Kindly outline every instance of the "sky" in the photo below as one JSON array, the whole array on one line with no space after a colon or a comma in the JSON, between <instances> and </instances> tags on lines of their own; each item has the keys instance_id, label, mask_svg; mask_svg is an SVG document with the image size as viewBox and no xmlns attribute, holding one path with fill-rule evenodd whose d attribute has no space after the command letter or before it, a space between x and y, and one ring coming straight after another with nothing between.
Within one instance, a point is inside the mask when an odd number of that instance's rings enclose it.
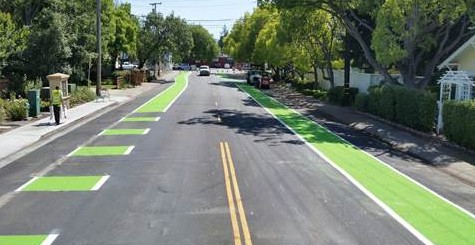
<instances>
[{"instance_id":1,"label":"sky","mask_svg":"<svg viewBox=\"0 0 475 245\"><path fill-rule=\"evenodd\" d=\"M178 16L185 19L192 24L199 24L208 29L211 34L218 40L223 28L225 24L229 30L231 29L234 22L245 14L245 12L251 12L256 6L256 0L172 0L124 0L121 2L129 2L132 6L132 13L136 15L146 15L154 9L150 4L152 3L161 2L161 5L157 5L157 10L163 14L168 15L173 12Z\"/></svg>"}]
</instances>

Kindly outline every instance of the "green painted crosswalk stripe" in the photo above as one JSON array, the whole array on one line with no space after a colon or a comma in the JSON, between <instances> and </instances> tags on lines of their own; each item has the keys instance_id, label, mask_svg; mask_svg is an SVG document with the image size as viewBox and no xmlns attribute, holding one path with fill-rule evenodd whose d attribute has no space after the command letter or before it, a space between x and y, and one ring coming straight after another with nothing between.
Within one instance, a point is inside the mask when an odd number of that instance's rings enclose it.
<instances>
[{"instance_id":1,"label":"green painted crosswalk stripe","mask_svg":"<svg viewBox=\"0 0 475 245\"><path fill-rule=\"evenodd\" d=\"M152 122L159 121L160 118L158 117L128 117L121 120L123 122Z\"/></svg>"},{"instance_id":2,"label":"green painted crosswalk stripe","mask_svg":"<svg viewBox=\"0 0 475 245\"><path fill-rule=\"evenodd\" d=\"M108 136L121 135L144 135L149 133L150 129L107 129L109 130L104 130L100 135Z\"/></svg>"},{"instance_id":3,"label":"green painted crosswalk stripe","mask_svg":"<svg viewBox=\"0 0 475 245\"><path fill-rule=\"evenodd\" d=\"M110 176L48 176L46 177L36 177L31 180L17 190L17 191L28 192L51 191L94 191L99 189L107 180Z\"/></svg>"},{"instance_id":4,"label":"green painted crosswalk stripe","mask_svg":"<svg viewBox=\"0 0 475 245\"><path fill-rule=\"evenodd\" d=\"M135 147L133 146L91 146L89 147L80 147L71 153L69 156L77 157L98 156L110 156L129 155L133 149Z\"/></svg>"},{"instance_id":5,"label":"green painted crosswalk stripe","mask_svg":"<svg viewBox=\"0 0 475 245\"><path fill-rule=\"evenodd\" d=\"M52 244L57 237L59 235L55 234L50 234L52 235L10 235L0 236L0 245L48 245Z\"/></svg>"},{"instance_id":6,"label":"green painted crosswalk stripe","mask_svg":"<svg viewBox=\"0 0 475 245\"><path fill-rule=\"evenodd\" d=\"M395 170L344 140L320 125L289 108L277 101L272 99L260 91L248 85L235 83L236 85L249 94L275 116L309 143L313 147L350 176L368 191L393 211L406 222L434 244L472 244L475 240L475 219L473 214L459 208L418 184L399 173Z\"/></svg>"},{"instance_id":7,"label":"green painted crosswalk stripe","mask_svg":"<svg viewBox=\"0 0 475 245\"><path fill-rule=\"evenodd\" d=\"M174 84L161 93L156 96L150 101L145 104L139 108L136 112L140 113L161 112L166 112L171 105L179 96L186 88L188 85L188 72L181 72L177 77Z\"/></svg>"}]
</instances>

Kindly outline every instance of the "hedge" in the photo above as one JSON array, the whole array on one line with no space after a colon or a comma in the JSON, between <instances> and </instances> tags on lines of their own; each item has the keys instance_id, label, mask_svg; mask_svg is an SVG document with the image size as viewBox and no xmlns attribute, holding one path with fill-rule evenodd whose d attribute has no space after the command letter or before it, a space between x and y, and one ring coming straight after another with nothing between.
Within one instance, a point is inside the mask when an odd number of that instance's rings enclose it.
<instances>
[{"instance_id":1,"label":"hedge","mask_svg":"<svg viewBox=\"0 0 475 245\"><path fill-rule=\"evenodd\" d=\"M360 93L359 95L358 93L355 99L355 106L359 111L368 112L369 96L370 95L366 94Z\"/></svg>"},{"instance_id":2,"label":"hedge","mask_svg":"<svg viewBox=\"0 0 475 245\"><path fill-rule=\"evenodd\" d=\"M444 123L443 130L445 136L450 140L470 149L475 149L475 101L467 101L463 102L457 101L449 101L443 104L443 119Z\"/></svg>"},{"instance_id":3,"label":"hedge","mask_svg":"<svg viewBox=\"0 0 475 245\"><path fill-rule=\"evenodd\" d=\"M96 95L90 88L85 86L80 86L82 87L77 87L77 90L71 94L70 103L73 108L75 106L81 104L91 101L92 101L96 99Z\"/></svg>"},{"instance_id":4,"label":"hedge","mask_svg":"<svg viewBox=\"0 0 475 245\"><path fill-rule=\"evenodd\" d=\"M25 99L14 99L12 100L7 100L4 106L4 107L6 114L11 121L19 121L27 119L28 115L28 107L29 109L28 101Z\"/></svg>"},{"instance_id":5,"label":"hedge","mask_svg":"<svg viewBox=\"0 0 475 245\"><path fill-rule=\"evenodd\" d=\"M358 94L359 90L358 88L348 88L349 97L349 101L345 101L345 88L342 86L336 86L336 87L329 89L327 93L328 99L330 102L341 106L346 106L353 105L355 101L356 95Z\"/></svg>"},{"instance_id":6,"label":"hedge","mask_svg":"<svg viewBox=\"0 0 475 245\"><path fill-rule=\"evenodd\" d=\"M436 96L430 92L407 88L402 86L384 85L385 86L370 87L367 102L367 107L363 106L361 101L364 98L359 98L357 109L364 111L366 110L375 115L380 116L388 120L407 126L414 129L429 132L433 130L435 125L435 120L437 108L436 100Z\"/></svg>"},{"instance_id":7,"label":"hedge","mask_svg":"<svg viewBox=\"0 0 475 245\"><path fill-rule=\"evenodd\" d=\"M0 98L0 123L2 123L5 119L6 115L5 114L4 106L5 102L4 100Z\"/></svg>"}]
</instances>

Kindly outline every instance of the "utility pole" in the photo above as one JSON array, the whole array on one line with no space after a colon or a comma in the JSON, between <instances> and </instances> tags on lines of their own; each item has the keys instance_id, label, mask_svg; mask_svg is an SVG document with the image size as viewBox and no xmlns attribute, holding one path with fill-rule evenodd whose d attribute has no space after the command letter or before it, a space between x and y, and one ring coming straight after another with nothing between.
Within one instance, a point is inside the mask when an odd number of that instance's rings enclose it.
<instances>
[{"instance_id":1,"label":"utility pole","mask_svg":"<svg viewBox=\"0 0 475 245\"><path fill-rule=\"evenodd\" d=\"M163 3L159 2L153 2L155 3L150 3L151 6L152 4L153 8L154 6L153 13L157 14L157 5L161 5Z\"/></svg>"},{"instance_id":2,"label":"utility pole","mask_svg":"<svg viewBox=\"0 0 475 245\"><path fill-rule=\"evenodd\" d=\"M96 6L97 12L97 18L96 22L97 27L96 46L97 51L98 55L97 60L97 70L96 89L96 95L100 97L101 87L102 66L101 61L102 53L101 40L102 36L101 31L101 0L96 0L97 8Z\"/></svg>"}]
</instances>

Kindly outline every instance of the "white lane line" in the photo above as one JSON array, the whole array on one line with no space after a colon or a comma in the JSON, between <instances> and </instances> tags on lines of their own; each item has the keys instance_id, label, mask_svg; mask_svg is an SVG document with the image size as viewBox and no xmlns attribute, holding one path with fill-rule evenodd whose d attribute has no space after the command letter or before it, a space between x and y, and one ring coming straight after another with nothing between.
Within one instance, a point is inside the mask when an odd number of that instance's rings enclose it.
<instances>
[{"instance_id":1,"label":"white lane line","mask_svg":"<svg viewBox=\"0 0 475 245\"><path fill-rule=\"evenodd\" d=\"M155 120L155 121L159 121L161 118L160 117L156 117Z\"/></svg>"},{"instance_id":2,"label":"white lane line","mask_svg":"<svg viewBox=\"0 0 475 245\"><path fill-rule=\"evenodd\" d=\"M147 135L149 133L151 129L149 128L148 128L144 130L143 135Z\"/></svg>"},{"instance_id":3,"label":"white lane line","mask_svg":"<svg viewBox=\"0 0 475 245\"><path fill-rule=\"evenodd\" d=\"M405 228L418 239L422 242L427 245L432 245L433 243L406 221L401 217L393 210L363 186L347 172L332 161L294 130L286 124L258 101L248 93L241 88L241 90L257 103L273 117L277 120L288 129L308 146L312 150L344 176L359 189L385 211ZM293 109L286 107L291 110Z\"/></svg>"},{"instance_id":4,"label":"white lane line","mask_svg":"<svg viewBox=\"0 0 475 245\"><path fill-rule=\"evenodd\" d=\"M118 122L121 122L125 120L127 118L125 117L121 118Z\"/></svg>"},{"instance_id":5,"label":"white lane line","mask_svg":"<svg viewBox=\"0 0 475 245\"><path fill-rule=\"evenodd\" d=\"M42 245L49 245L53 244L53 243L57 238L60 235L57 233L52 234L48 235L46 239L40 244Z\"/></svg>"},{"instance_id":6,"label":"white lane line","mask_svg":"<svg viewBox=\"0 0 475 245\"><path fill-rule=\"evenodd\" d=\"M104 176L95 184L93 188L91 188L91 191L98 191L105 183L110 177L109 175L106 175Z\"/></svg>"},{"instance_id":7,"label":"white lane line","mask_svg":"<svg viewBox=\"0 0 475 245\"><path fill-rule=\"evenodd\" d=\"M219 102L215 101L215 106L218 107L218 103Z\"/></svg>"},{"instance_id":8,"label":"white lane line","mask_svg":"<svg viewBox=\"0 0 475 245\"><path fill-rule=\"evenodd\" d=\"M220 118L219 114L217 118L219 123L223 122L222 121L221 116Z\"/></svg>"},{"instance_id":9,"label":"white lane line","mask_svg":"<svg viewBox=\"0 0 475 245\"><path fill-rule=\"evenodd\" d=\"M36 176L38 177L35 177L30 180L21 186L17 189L16 188L15 192L19 192L21 191L29 185L35 181L39 178L41 177Z\"/></svg>"},{"instance_id":10,"label":"white lane line","mask_svg":"<svg viewBox=\"0 0 475 245\"><path fill-rule=\"evenodd\" d=\"M125 155L130 155L130 154L135 147L136 146L131 146L122 154Z\"/></svg>"},{"instance_id":11,"label":"white lane line","mask_svg":"<svg viewBox=\"0 0 475 245\"><path fill-rule=\"evenodd\" d=\"M71 157L72 156L83 147L81 146L77 148L73 151L67 155L67 157Z\"/></svg>"},{"instance_id":12,"label":"white lane line","mask_svg":"<svg viewBox=\"0 0 475 245\"><path fill-rule=\"evenodd\" d=\"M98 136L102 136L107 130L104 130L102 131L98 134Z\"/></svg>"},{"instance_id":13,"label":"white lane line","mask_svg":"<svg viewBox=\"0 0 475 245\"><path fill-rule=\"evenodd\" d=\"M190 73L187 73L185 79L185 86L182 90L170 103L163 111L163 112L167 112L170 107L175 103L186 90L188 87L189 82L188 79L190 75Z\"/></svg>"}]
</instances>

